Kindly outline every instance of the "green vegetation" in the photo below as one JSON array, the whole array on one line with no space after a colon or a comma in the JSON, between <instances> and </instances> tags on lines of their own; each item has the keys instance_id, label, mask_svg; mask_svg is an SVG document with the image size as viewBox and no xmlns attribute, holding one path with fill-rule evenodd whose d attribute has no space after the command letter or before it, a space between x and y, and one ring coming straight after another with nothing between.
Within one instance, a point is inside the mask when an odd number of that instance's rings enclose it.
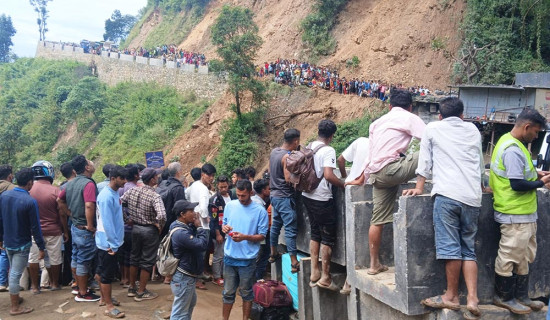
<instances>
[{"instance_id":1,"label":"green vegetation","mask_svg":"<svg viewBox=\"0 0 550 320\"><path fill-rule=\"evenodd\" d=\"M114 11L110 19L105 20L105 32L103 36L104 40L114 41L116 43L125 39L128 35L130 31L137 21L136 17L128 14L123 16L119 10L114 10Z\"/></svg>"},{"instance_id":2,"label":"green vegetation","mask_svg":"<svg viewBox=\"0 0 550 320\"><path fill-rule=\"evenodd\" d=\"M262 39L258 35L258 27L253 20L253 14L250 9L236 6L225 5L212 28L212 43L217 46L217 53L221 58L226 71L229 73L229 89L233 94L235 98L235 104L231 106L239 118L241 117L242 101L244 93L248 91L252 93L252 108L262 107L266 100L266 86L261 82L254 78L255 68L254 62L256 57L256 52L262 43Z\"/></svg>"},{"instance_id":3,"label":"green vegetation","mask_svg":"<svg viewBox=\"0 0 550 320\"><path fill-rule=\"evenodd\" d=\"M505 84L512 84L516 72L541 72L550 70L550 1L530 0L472 0L467 2L467 12L462 27L464 35L463 44L458 56L454 57L457 61L455 70L459 81L478 83Z\"/></svg>"},{"instance_id":4,"label":"green vegetation","mask_svg":"<svg viewBox=\"0 0 550 320\"><path fill-rule=\"evenodd\" d=\"M360 63L360 59L356 56L354 55L351 59L347 59L346 62L346 67L349 68L354 69L358 68Z\"/></svg>"},{"instance_id":5,"label":"green vegetation","mask_svg":"<svg viewBox=\"0 0 550 320\"><path fill-rule=\"evenodd\" d=\"M11 47L13 44L11 38L15 35L16 31L14 27L10 16L6 16L4 13L0 17L0 63L4 63L9 62L13 59L13 54L11 51Z\"/></svg>"},{"instance_id":6,"label":"green vegetation","mask_svg":"<svg viewBox=\"0 0 550 320\"><path fill-rule=\"evenodd\" d=\"M50 160L57 169L60 164L71 159L76 153L85 153L100 166L108 162L121 164L144 161L144 152L163 149L172 139L190 128L191 124L208 107L206 102L198 101L194 95L182 96L172 88L161 87L153 83L122 83L113 87L107 87L91 74L87 67L76 62L66 61L48 61L40 59L19 59L14 63L0 65L0 120L3 124L0 128L0 163L9 163L17 167L28 166L40 159Z\"/></svg>"},{"instance_id":7,"label":"green vegetation","mask_svg":"<svg viewBox=\"0 0 550 320\"><path fill-rule=\"evenodd\" d=\"M245 167L253 164L258 147L258 139L264 134L265 128L263 121L265 112L264 109L258 109L252 112L245 113L240 117L226 120L223 127L226 129L222 132L222 138L218 155L215 161L215 165L219 174L224 174L229 176L232 170L239 167Z\"/></svg>"},{"instance_id":8,"label":"green vegetation","mask_svg":"<svg viewBox=\"0 0 550 320\"><path fill-rule=\"evenodd\" d=\"M310 58L314 59L314 60L323 55L328 55L334 52L336 42L330 33L336 23L338 13L343 9L347 2L347 0L316 0L312 12L301 22L302 34L302 41L311 51Z\"/></svg>"},{"instance_id":9,"label":"green vegetation","mask_svg":"<svg viewBox=\"0 0 550 320\"><path fill-rule=\"evenodd\" d=\"M431 40L430 45L430 46L433 51L438 51L443 50L446 48L447 44L446 40L443 38L439 37L435 37Z\"/></svg>"}]
</instances>

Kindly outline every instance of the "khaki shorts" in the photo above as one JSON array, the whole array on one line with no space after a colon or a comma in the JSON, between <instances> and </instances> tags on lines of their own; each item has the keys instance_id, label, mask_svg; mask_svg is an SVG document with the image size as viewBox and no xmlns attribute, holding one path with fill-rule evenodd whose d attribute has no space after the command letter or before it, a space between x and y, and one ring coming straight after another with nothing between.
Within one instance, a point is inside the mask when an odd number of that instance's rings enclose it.
<instances>
[{"instance_id":1,"label":"khaki shorts","mask_svg":"<svg viewBox=\"0 0 550 320\"><path fill-rule=\"evenodd\" d=\"M393 216L396 198L398 197L399 186L413 178L416 177L415 171L418 165L418 159L419 153L415 152L399 159L396 161L388 164L378 172L371 174L370 178L373 184L373 212L370 225L381 225L393 222Z\"/></svg>"},{"instance_id":2,"label":"khaki shorts","mask_svg":"<svg viewBox=\"0 0 550 320\"><path fill-rule=\"evenodd\" d=\"M45 260L47 256L47 260L45 262L46 267L50 267L52 265L61 265L63 261L62 254L63 237L61 236L44 236L45 248ZM30 251L28 263L39 263L39 249L36 244L33 237L32 245Z\"/></svg>"}]
</instances>

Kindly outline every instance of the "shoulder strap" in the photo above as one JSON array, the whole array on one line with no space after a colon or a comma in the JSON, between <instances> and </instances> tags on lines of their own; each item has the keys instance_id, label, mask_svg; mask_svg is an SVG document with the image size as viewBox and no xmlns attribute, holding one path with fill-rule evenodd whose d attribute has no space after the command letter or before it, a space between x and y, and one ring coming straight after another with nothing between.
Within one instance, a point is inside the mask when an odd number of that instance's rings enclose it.
<instances>
[{"instance_id":1,"label":"shoulder strap","mask_svg":"<svg viewBox=\"0 0 550 320\"><path fill-rule=\"evenodd\" d=\"M316 154L318 151L319 150L322 148L327 146L326 144L322 143L320 145L313 149L313 154Z\"/></svg>"}]
</instances>

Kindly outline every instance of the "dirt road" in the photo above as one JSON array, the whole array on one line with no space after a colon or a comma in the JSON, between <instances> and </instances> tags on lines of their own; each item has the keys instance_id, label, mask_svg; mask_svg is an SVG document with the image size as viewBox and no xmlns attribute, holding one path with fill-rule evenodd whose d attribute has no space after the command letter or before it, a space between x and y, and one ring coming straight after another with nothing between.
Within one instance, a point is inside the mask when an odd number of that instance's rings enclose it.
<instances>
[{"instance_id":1,"label":"dirt road","mask_svg":"<svg viewBox=\"0 0 550 320\"><path fill-rule=\"evenodd\" d=\"M44 289L41 294L34 295L29 291L22 291L21 295L25 300L23 305L35 308L32 313L15 317L9 316L9 292L0 293L0 319L46 320L52 319L61 320L68 320L83 319L83 314L91 318L102 319L108 319L103 313L106 307L99 307L96 302L75 302L74 297L71 293L69 287L64 287L62 291L51 292ZM153 282L147 285L149 290L159 293L159 297L154 300L138 302L126 296L127 290L116 283L113 287L113 294L121 303L120 310L126 312L126 319L144 320L159 319L155 314L165 315L169 313L172 303L172 297L170 287L159 282ZM222 302L221 297L222 288L210 283L206 283L208 290L197 290L197 304L193 313L193 319L208 320L216 320L221 319ZM236 320L242 319L242 300L238 296L231 317ZM68 301L68 304L63 307L63 314L56 311L60 305Z\"/></svg>"}]
</instances>

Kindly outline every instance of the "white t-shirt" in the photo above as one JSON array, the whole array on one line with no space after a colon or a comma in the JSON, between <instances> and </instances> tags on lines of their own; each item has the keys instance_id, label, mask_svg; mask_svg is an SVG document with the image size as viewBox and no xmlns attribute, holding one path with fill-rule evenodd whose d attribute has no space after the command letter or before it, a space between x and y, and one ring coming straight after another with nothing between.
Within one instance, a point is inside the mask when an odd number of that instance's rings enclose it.
<instances>
[{"instance_id":1,"label":"white t-shirt","mask_svg":"<svg viewBox=\"0 0 550 320\"><path fill-rule=\"evenodd\" d=\"M319 178L323 176L323 172L325 167L336 169L336 154L334 149L330 146L326 146L319 149L317 153L314 156L314 160L315 170ZM303 196L314 200L323 201L327 201L333 198L332 191L332 186L324 177L320 183L318 187L310 193L303 192L302 194ZM314 149L319 145L323 143L319 141L315 141L311 144L311 148Z\"/></svg>"},{"instance_id":2,"label":"white t-shirt","mask_svg":"<svg viewBox=\"0 0 550 320\"><path fill-rule=\"evenodd\" d=\"M346 182L350 182L356 179L362 175L365 167L369 160L369 139L364 137L360 137L352 142L342 153L342 155L347 162L352 162L352 166L349 174L345 181Z\"/></svg>"}]
</instances>

